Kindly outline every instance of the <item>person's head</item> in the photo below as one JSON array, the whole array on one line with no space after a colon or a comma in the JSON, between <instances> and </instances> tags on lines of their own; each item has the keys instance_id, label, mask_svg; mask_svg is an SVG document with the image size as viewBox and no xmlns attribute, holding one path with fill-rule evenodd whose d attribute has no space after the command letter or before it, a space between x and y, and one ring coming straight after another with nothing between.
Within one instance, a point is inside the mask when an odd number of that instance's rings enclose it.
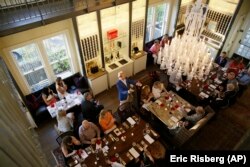
<instances>
[{"instance_id":1,"label":"person's head","mask_svg":"<svg viewBox=\"0 0 250 167\"><path fill-rule=\"evenodd\" d=\"M142 92L141 90L142 94L143 95L148 95L151 91L149 86L148 85L144 85L142 88Z\"/></svg>"},{"instance_id":2,"label":"person's head","mask_svg":"<svg viewBox=\"0 0 250 167\"><path fill-rule=\"evenodd\" d=\"M228 80L232 80L235 79L235 74L232 70L231 72L228 72L227 76Z\"/></svg>"},{"instance_id":3,"label":"person's head","mask_svg":"<svg viewBox=\"0 0 250 167\"><path fill-rule=\"evenodd\" d=\"M58 112L58 116L61 117L67 116L65 115L67 114L65 110L59 110Z\"/></svg>"},{"instance_id":4,"label":"person's head","mask_svg":"<svg viewBox=\"0 0 250 167\"><path fill-rule=\"evenodd\" d=\"M228 84L227 85L227 91L234 91L235 89L235 88L234 84L230 83Z\"/></svg>"},{"instance_id":5,"label":"person's head","mask_svg":"<svg viewBox=\"0 0 250 167\"><path fill-rule=\"evenodd\" d=\"M124 80L126 78L126 74L122 71L118 72L118 77L120 80Z\"/></svg>"},{"instance_id":6,"label":"person's head","mask_svg":"<svg viewBox=\"0 0 250 167\"><path fill-rule=\"evenodd\" d=\"M50 90L49 87L44 87L42 91L43 94L48 95L50 94Z\"/></svg>"},{"instance_id":7,"label":"person's head","mask_svg":"<svg viewBox=\"0 0 250 167\"><path fill-rule=\"evenodd\" d=\"M223 51L221 54L222 59L223 58L226 58L227 56L227 52Z\"/></svg>"},{"instance_id":8,"label":"person's head","mask_svg":"<svg viewBox=\"0 0 250 167\"><path fill-rule=\"evenodd\" d=\"M155 40L154 43L155 44L160 44L159 40Z\"/></svg>"},{"instance_id":9,"label":"person's head","mask_svg":"<svg viewBox=\"0 0 250 167\"><path fill-rule=\"evenodd\" d=\"M153 85L154 88L158 89L162 89L162 83L159 81L155 81Z\"/></svg>"},{"instance_id":10,"label":"person's head","mask_svg":"<svg viewBox=\"0 0 250 167\"><path fill-rule=\"evenodd\" d=\"M204 114L205 112L202 106L197 106L195 109L196 113L199 114Z\"/></svg>"},{"instance_id":11,"label":"person's head","mask_svg":"<svg viewBox=\"0 0 250 167\"><path fill-rule=\"evenodd\" d=\"M85 129L89 129L90 125L90 124L87 120L83 120L82 123L82 127Z\"/></svg>"},{"instance_id":12,"label":"person's head","mask_svg":"<svg viewBox=\"0 0 250 167\"><path fill-rule=\"evenodd\" d=\"M158 141L155 142L151 145L148 147L148 150L152 156L155 160L159 159L163 159L165 158L165 154L166 150L164 146Z\"/></svg>"},{"instance_id":13,"label":"person's head","mask_svg":"<svg viewBox=\"0 0 250 167\"><path fill-rule=\"evenodd\" d=\"M72 139L72 137L70 136L65 136L62 141L62 144L66 145L64 146L69 146L73 144Z\"/></svg>"},{"instance_id":14,"label":"person's head","mask_svg":"<svg viewBox=\"0 0 250 167\"><path fill-rule=\"evenodd\" d=\"M91 99L92 101L92 97L93 98L91 93L89 92L85 92L83 96L84 100L90 101Z\"/></svg>"},{"instance_id":15,"label":"person's head","mask_svg":"<svg viewBox=\"0 0 250 167\"><path fill-rule=\"evenodd\" d=\"M56 82L58 84L60 84L62 82L62 78L61 77L57 77Z\"/></svg>"},{"instance_id":16,"label":"person's head","mask_svg":"<svg viewBox=\"0 0 250 167\"><path fill-rule=\"evenodd\" d=\"M107 113L110 113L111 111L106 109L102 109L104 110L101 110L99 117L99 119L105 119L107 115Z\"/></svg>"}]
</instances>

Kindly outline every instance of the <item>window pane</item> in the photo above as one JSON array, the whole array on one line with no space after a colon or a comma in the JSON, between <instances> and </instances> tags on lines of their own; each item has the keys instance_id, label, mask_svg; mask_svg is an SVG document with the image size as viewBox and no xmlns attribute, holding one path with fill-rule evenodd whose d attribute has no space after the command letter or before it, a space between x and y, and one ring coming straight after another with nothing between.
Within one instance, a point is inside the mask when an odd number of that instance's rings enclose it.
<instances>
[{"instance_id":1,"label":"window pane","mask_svg":"<svg viewBox=\"0 0 250 167\"><path fill-rule=\"evenodd\" d=\"M39 52L38 52L35 44L31 44L11 51L13 56L15 59L20 69L23 73L26 73L42 66L42 64L39 55L40 55Z\"/></svg>"},{"instance_id":2,"label":"window pane","mask_svg":"<svg viewBox=\"0 0 250 167\"><path fill-rule=\"evenodd\" d=\"M159 22L155 24L154 31L154 39L158 38L158 37L162 36L163 24L163 22Z\"/></svg>"},{"instance_id":3,"label":"window pane","mask_svg":"<svg viewBox=\"0 0 250 167\"><path fill-rule=\"evenodd\" d=\"M155 10L155 22L154 29L155 27L154 32L154 36L153 38L155 39L163 35L163 29L165 17L166 4L160 4L162 5L158 5Z\"/></svg>"},{"instance_id":4,"label":"window pane","mask_svg":"<svg viewBox=\"0 0 250 167\"><path fill-rule=\"evenodd\" d=\"M60 76L63 78L64 78L72 74L72 72L70 62L70 57L68 53L69 53L67 47L66 39L64 34L60 34L62 35L55 36L47 39L43 41L44 43L45 49L48 56L49 63L51 64L53 71L56 76Z\"/></svg>"},{"instance_id":5,"label":"window pane","mask_svg":"<svg viewBox=\"0 0 250 167\"><path fill-rule=\"evenodd\" d=\"M11 51L12 55L16 61L20 70L20 71L25 78L32 91L36 91L36 90L40 89L49 84L49 80L48 79L41 60L40 53L39 53L36 45L34 44L31 44L15 49Z\"/></svg>"},{"instance_id":6,"label":"window pane","mask_svg":"<svg viewBox=\"0 0 250 167\"><path fill-rule=\"evenodd\" d=\"M149 7L148 9L147 18L147 26L152 24L153 20L153 7Z\"/></svg>"}]
</instances>

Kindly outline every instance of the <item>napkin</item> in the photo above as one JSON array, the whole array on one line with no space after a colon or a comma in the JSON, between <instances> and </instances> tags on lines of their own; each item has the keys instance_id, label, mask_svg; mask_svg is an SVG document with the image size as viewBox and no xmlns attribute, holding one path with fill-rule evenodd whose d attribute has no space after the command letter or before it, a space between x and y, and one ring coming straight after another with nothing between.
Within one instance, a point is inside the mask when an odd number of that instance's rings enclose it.
<instances>
[{"instance_id":1,"label":"napkin","mask_svg":"<svg viewBox=\"0 0 250 167\"><path fill-rule=\"evenodd\" d=\"M175 123L179 121L178 120L176 117L172 116L170 119L174 121Z\"/></svg>"},{"instance_id":2,"label":"napkin","mask_svg":"<svg viewBox=\"0 0 250 167\"><path fill-rule=\"evenodd\" d=\"M128 119L127 117L127 121L132 125L134 125L136 123L130 116Z\"/></svg>"},{"instance_id":3,"label":"napkin","mask_svg":"<svg viewBox=\"0 0 250 167\"><path fill-rule=\"evenodd\" d=\"M134 158L138 158L140 154L132 147L129 151L133 156Z\"/></svg>"},{"instance_id":4,"label":"napkin","mask_svg":"<svg viewBox=\"0 0 250 167\"><path fill-rule=\"evenodd\" d=\"M81 150L81 156L84 160L85 159L88 157L88 154L83 150Z\"/></svg>"},{"instance_id":5,"label":"napkin","mask_svg":"<svg viewBox=\"0 0 250 167\"><path fill-rule=\"evenodd\" d=\"M216 89L216 86L212 84L209 85L209 86L214 89Z\"/></svg>"},{"instance_id":6,"label":"napkin","mask_svg":"<svg viewBox=\"0 0 250 167\"><path fill-rule=\"evenodd\" d=\"M215 83L220 84L223 82L217 78L213 81L215 81Z\"/></svg>"},{"instance_id":7,"label":"napkin","mask_svg":"<svg viewBox=\"0 0 250 167\"><path fill-rule=\"evenodd\" d=\"M199 96L207 98L210 96L206 94L207 93L201 92L199 95Z\"/></svg>"},{"instance_id":8,"label":"napkin","mask_svg":"<svg viewBox=\"0 0 250 167\"><path fill-rule=\"evenodd\" d=\"M160 100L156 100L155 103L157 103L159 105L163 104L162 103Z\"/></svg>"},{"instance_id":9,"label":"napkin","mask_svg":"<svg viewBox=\"0 0 250 167\"><path fill-rule=\"evenodd\" d=\"M152 144L154 141L153 137L152 139L147 133L144 137L148 142L148 143Z\"/></svg>"}]
</instances>

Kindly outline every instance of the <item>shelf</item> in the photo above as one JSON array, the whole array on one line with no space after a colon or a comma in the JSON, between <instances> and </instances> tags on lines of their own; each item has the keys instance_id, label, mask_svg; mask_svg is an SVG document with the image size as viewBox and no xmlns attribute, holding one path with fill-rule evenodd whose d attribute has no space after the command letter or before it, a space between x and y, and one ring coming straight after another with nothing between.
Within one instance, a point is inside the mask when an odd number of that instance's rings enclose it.
<instances>
[{"instance_id":1,"label":"shelf","mask_svg":"<svg viewBox=\"0 0 250 167\"><path fill-rule=\"evenodd\" d=\"M128 36L126 34L122 34L124 35L121 35L116 38L109 40L107 38L103 38L103 44L105 45L106 44L110 44L110 42L117 40L122 39ZM119 35L119 32L118 33Z\"/></svg>"}]
</instances>

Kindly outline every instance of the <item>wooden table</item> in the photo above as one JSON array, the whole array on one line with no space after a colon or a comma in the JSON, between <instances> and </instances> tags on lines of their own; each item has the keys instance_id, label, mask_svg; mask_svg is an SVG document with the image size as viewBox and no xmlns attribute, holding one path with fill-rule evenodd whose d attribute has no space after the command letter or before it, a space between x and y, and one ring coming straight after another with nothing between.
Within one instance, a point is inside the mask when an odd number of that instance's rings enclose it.
<instances>
[{"instance_id":1,"label":"wooden table","mask_svg":"<svg viewBox=\"0 0 250 167\"><path fill-rule=\"evenodd\" d=\"M104 147L106 142L104 140L108 141L108 145L109 149L106 156L104 155L103 151L98 152L100 153L94 153L95 145L91 145L92 149L93 152L89 154L87 158L82 162L82 164L86 164L88 166L103 166L101 167L110 166L105 161L106 157L110 159L115 158L115 154L118 153L119 155L119 161L122 163L127 164L133 160L128 157L127 154L132 147L140 154L143 150L142 149L144 147L141 142L143 141L148 147L150 144L146 139L145 141L144 135L147 134L155 141L159 138L159 134L154 131L149 125L149 129L146 134L146 122L142 120L139 116L133 116L133 120L138 120L135 125L131 127L130 123L127 121L124 122L129 126L124 126L124 123L117 127L120 131L121 132L122 132L122 128L125 132L118 136L117 136L115 132L114 132L116 129L107 135L106 134L102 140L102 146ZM116 141L112 141L112 140L110 136L111 134L115 139L119 139ZM121 140L124 136L126 137L125 141ZM98 155L99 159L100 160L96 160L96 155ZM141 151L137 146L138 144L141 147ZM136 142L137 145L133 147L133 146ZM131 154L129 156L133 157Z\"/></svg>"},{"instance_id":2,"label":"wooden table","mask_svg":"<svg viewBox=\"0 0 250 167\"><path fill-rule=\"evenodd\" d=\"M183 118L182 109L180 109L184 106L188 106L188 105L192 106L189 103L176 94L171 91L169 92L164 94L158 99L154 102L149 105L148 108L154 115L166 125L170 128Z\"/></svg>"}]
</instances>

